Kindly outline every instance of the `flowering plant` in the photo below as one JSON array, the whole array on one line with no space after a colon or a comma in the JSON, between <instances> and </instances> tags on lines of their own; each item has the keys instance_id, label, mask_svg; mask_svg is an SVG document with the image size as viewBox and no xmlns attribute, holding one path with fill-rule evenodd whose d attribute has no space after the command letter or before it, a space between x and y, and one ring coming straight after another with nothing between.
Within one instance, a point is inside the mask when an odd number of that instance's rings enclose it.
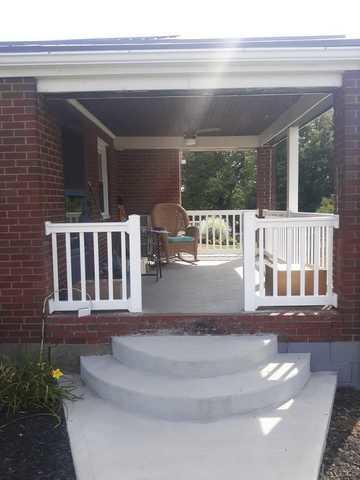
<instances>
[{"instance_id":1,"label":"flowering plant","mask_svg":"<svg viewBox=\"0 0 360 480\"><path fill-rule=\"evenodd\" d=\"M0 408L6 411L9 416L21 412L32 413L35 411L48 413L56 417L59 423L62 403L63 400L74 400L78 398L74 393L74 386L65 380L59 382L59 379L63 376L63 372L58 368L54 368L40 357L40 359L34 360L28 358L24 360L16 362L7 358L0 358Z\"/></svg>"}]
</instances>

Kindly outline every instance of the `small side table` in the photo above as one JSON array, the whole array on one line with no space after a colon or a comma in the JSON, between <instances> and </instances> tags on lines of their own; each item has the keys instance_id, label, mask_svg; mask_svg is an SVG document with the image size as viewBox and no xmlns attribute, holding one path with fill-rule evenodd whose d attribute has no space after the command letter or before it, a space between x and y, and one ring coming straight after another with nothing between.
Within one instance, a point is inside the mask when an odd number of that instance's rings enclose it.
<instances>
[{"instance_id":1,"label":"small side table","mask_svg":"<svg viewBox=\"0 0 360 480\"><path fill-rule=\"evenodd\" d=\"M162 234L168 234L168 231L162 229L158 229L150 227L143 227L141 232L148 237L147 240L148 249L147 256L154 263L155 269L155 273L145 273L141 276L155 276L157 282L162 276L161 251L161 243L160 239Z\"/></svg>"}]
</instances>

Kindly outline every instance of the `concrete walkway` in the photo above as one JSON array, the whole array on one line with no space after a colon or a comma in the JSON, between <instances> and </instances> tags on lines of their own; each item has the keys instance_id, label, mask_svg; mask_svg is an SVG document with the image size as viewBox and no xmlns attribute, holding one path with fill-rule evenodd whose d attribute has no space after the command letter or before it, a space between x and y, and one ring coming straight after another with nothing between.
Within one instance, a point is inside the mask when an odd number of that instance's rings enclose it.
<instances>
[{"instance_id":1,"label":"concrete walkway","mask_svg":"<svg viewBox=\"0 0 360 480\"><path fill-rule=\"evenodd\" d=\"M336 375L322 373L313 375L303 390L298 396L279 407L208 423L175 422L143 417L123 412L117 407L97 397L83 386L79 387L83 394L83 400L68 404L68 428L76 471L78 480L283 480L317 480L331 412L333 396L336 384Z\"/></svg>"}]
</instances>

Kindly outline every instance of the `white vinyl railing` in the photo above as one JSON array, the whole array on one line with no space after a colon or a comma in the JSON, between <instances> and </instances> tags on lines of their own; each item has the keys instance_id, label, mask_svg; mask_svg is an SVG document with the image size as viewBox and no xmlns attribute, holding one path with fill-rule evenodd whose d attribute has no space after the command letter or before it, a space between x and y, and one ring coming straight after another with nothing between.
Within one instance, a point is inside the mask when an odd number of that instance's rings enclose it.
<instances>
[{"instance_id":1,"label":"white vinyl railing","mask_svg":"<svg viewBox=\"0 0 360 480\"><path fill-rule=\"evenodd\" d=\"M57 223L45 222L46 235L51 235L53 275L53 297L49 302L50 312L57 311L71 311L86 308L93 310L128 310L132 312L142 312L140 230L140 217L132 214L127 222L72 223Z\"/></svg>"},{"instance_id":2,"label":"white vinyl railing","mask_svg":"<svg viewBox=\"0 0 360 480\"><path fill-rule=\"evenodd\" d=\"M191 224L199 228L199 246L208 249L230 249L242 251L243 227L243 210L191 210L187 211Z\"/></svg>"},{"instance_id":3,"label":"white vinyl railing","mask_svg":"<svg viewBox=\"0 0 360 480\"><path fill-rule=\"evenodd\" d=\"M332 305L336 306L337 298L333 290L333 234L334 228L338 228L338 215L322 214L304 214L281 212L271 212L267 211L264 218L257 218L254 212L244 212L244 309L250 311L262 306L281 306Z\"/></svg>"}]
</instances>

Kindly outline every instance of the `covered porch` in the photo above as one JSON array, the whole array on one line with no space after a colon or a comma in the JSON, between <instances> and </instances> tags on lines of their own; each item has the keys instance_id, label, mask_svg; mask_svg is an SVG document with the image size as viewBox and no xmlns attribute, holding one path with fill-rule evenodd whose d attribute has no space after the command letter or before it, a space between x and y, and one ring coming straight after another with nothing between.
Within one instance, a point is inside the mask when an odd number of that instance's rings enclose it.
<instances>
[{"instance_id":1,"label":"covered porch","mask_svg":"<svg viewBox=\"0 0 360 480\"><path fill-rule=\"evenodd\" d=\"M334 87L319 87L185 90L133 91L57 91L58 86L47 82L40 84L49 105L63 131L66 210L66 223L46 223L46 233L52 237L53 296L50 300L50 311L82 311L86 314L93 310L114 310L150 313L235 313L261 308L317 306L337 307L337 299L333 279L333 245L334 231L339 225L338 215L298 212L299 196L299 130L310 121L334 106ZM157 282L152 278L142 276L141 266L144 255L141 243L141 225L150 223L151 210L159 202L181 203L181 154L185 151L225 151L256 151L256 176L257 210L196 210L188 212L190 224L199 228L199 261L194 263L178 262L164 266L162 279ZM287 142L287 206L285 211L276 211L276 144ZM119 223L118 210L119 196L130 216L129 220Z\"/></svg>"},{"instance_id":2,"label":"covered porch","mask_svg":"<svg viewBox=\"0 0 360 480\"><path fill-rule=\"evenodd\" d=\"M52 237L52 285L51 312L75 310L82 315L94 310L109 310L156 313L155 302L160 312L175 309L219 309L218 301L210 303L211 282L221 297L226 311L253 311L263 307L336 306L339 289L338 272L342 263L343 249L334 248L334 232L339 226L339 216L298 212L299 188L299 129L330 108L335 108L335 127L338 133L336 151L341 150L343 73L338 69L316 69L308 60L299 60L298 71L293 70L294 54L280 49L283 56L267 62L258 59L250 66L245 57L236 50L221 72L210 67L209 58L201 58L204 53L192 52L183 75L179 73L175 52L167 52L168 65L162 69L158 53L151 53L156 74L150 75L145 64L137 65L136 54L132 54L132 66L126 63L126 73L117 67L110 76L110 71L81 73L77 78L66 75L42 75L36 86L61 132L70 129L72 138L66 145L64 193L67 199L81 193L84 210L76 212L69 208L62 220L49 216L45 232ZM154 205L160 202L181 203L180 154L184 151L257 151L257 211L235 211L236 222L229 220L234 212L189 212L193 226L200 224L208 217L221 218L225 223L224 238L218 240L218 248L226 250L234 239L238 240L234 260L223 253L200 258L198 265L171 264L164 272L164 281L151 284L152 279L141 278L141 219L149 215ZM276 211L275 183L276 145L287 141L287 204L285 211ZM123 196L130 216L127 222L117 222L117 196ZM200 282L208 295L189 300L184 293L186 289L196 292ZM342 211L341 195L345 192L338 189L338 213ZM323 57L323 64L332 65L331 54ZM206 234L200 238L200 251L208 240ZM80 191L74 177L81 180ZM192 69L196 64L199 68L197 75ZM114 248L119 252L114 262ZM221 266L223 274L214 273ZM160 296L166 300L161 307ZM78 257L73 261L73 249ZM175 287L169 295L171 283Z\"/></svg>"}]
</instances>

